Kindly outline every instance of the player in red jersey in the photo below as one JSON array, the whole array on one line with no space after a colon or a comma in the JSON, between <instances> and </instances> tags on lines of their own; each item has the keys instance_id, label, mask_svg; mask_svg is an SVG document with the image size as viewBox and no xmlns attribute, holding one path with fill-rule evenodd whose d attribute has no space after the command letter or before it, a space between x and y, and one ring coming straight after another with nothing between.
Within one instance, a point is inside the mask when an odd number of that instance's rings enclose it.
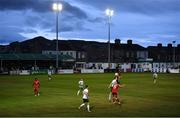
<instances>
[{"instance_id":1,"label":"player in red jersey","mask_svg":"<svg viewBox=\"0 0 180 118\"><path fill-rule=\"evenodd\" d=\"M110 83L108 88L110 88L110 92L108 98L109 102L111 102L112 96L112 89L114 85L118 82L119 82L120 77L118 73L115 73L114 79L113 79L111 83Z\"/></svg>"},{"instance_id":2,"label":"player in red jersey","mask_svg":"<svg viewBox=\"0 0 180 118\"><path fill-rule=\"evenodd\" d=\"M120 104L121 104L118 96L118 92L119 88L121 88L125 86L125 84L120 85L118 81L113 87L112 89L113 101L114 105L117 101L119 105Z\"/></svg>"},{"instance_id":3,"label":"player in red jersey","mask_svg":"<svg viewBox=\"0 0 180 118\"><path fill-rule=\"evenodd\" d=\"M33 83L34 93L35 96L39 96L40 94L39 95L40 82L36 77Z\"/></svg>"}]
</instances>

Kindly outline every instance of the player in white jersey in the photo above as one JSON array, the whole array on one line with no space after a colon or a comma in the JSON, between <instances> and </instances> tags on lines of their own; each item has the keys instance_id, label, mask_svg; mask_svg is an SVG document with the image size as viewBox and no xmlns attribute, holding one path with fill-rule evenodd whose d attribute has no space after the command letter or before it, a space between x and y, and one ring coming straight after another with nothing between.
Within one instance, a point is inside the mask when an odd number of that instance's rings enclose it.
<instances>
[{"instance_id":1,"label":"player in white jersey","mask_svg":"<svg viewBox=\"0 0 180 118\"><path fill-rule=\"evenodd\" d=\"M157 80L158 76L156 72L153 74L153 83L155 84Z\"/></svg>"},{"instance_id":2,"label":"player in white jersey","mask_svg":"<svg viewBox=\"0 0 180 118\"><path fill-rule=\"evenodd\" d=\"M83 95L82 99L83 97L83 102L79 107L80 110L81 108L81 107L85 106L86 104L88 112L92 112L90 111L89 98L89 94L88 85L86 85L84 90L83 91Z\"/></svg>"},{"instance_id":3,"label":"player in white jersey","mask_svg":"<svg viewBox=\"0 0 180 118\"><path fill-rule=\"evenodd\" d=\"M52 75L51 77L52 73L52 70L48 69L48 80L51 80L52 79Z\"/></svg>"},{"instance_id":4,"label":"player in white jersey","mask_svg":"<svg viewBox=\"0 0 180 118\"><path fill-rule=\"evenodd\" d=\"M79 89L77 93L78 96L80 92L83 91L84 87L84 82L82 78L78 83L79 87Z\"/></svg>"}]
</instances>

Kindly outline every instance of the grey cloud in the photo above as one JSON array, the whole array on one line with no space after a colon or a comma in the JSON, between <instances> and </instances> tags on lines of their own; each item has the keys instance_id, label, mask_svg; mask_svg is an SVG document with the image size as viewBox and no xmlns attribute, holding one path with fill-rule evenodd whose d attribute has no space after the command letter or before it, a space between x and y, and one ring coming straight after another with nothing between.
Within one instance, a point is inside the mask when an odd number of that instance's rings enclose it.
<instances>
[{"instance_id":1,"label":"grey cloud","mask_svg":"<svg viewBox=\"0 0 180 118\"><path fill-rule=\"evenodd\" d=\"M25 28L24 32L29 33L37 33L37 31L30 28L26 29Z\"/></svg>"},{"instance_id":2,"label":"grey cloud","mask_svg":"<svg viewBox=\"0 0 180 118\"><path fill-rule=\"evenodd\" d=\"M104 9L109 8L107 7L117 10L114 12L127 12L147 14L152 14L156 15L168 13L180 12L180 0L103 0L103 3L102 0L77 0L79 1L89 5L90 4L95 7L99 9Z\"/></svg>"},{"instance_id":3,"label":"grey cloud","mask_svg":"<svg viewBox=\"0 0 180 118\"><path fill-rule=\"evenodd\" d=\"M68 32L76 30L73 28L75 27L64 25L60 27L59 26L59 31L60 33L64 32ZM52 28L48 31L51 32L56 32L56 27Z\"/></svg>"},{"instance_id":4,"label":"grey cloud","mask_svg":"<svg viewBox=\"0 0 180 118\"><path fill-rule=\"evenodd\" d=\"M51 17L47 16L49 15L42 14L44 15L31 13L31 15L27 16L25 22L27 26L34 27L39 27L43 29L47 29L53 26L54 26L55 20Z\"/></svg>"},{"instance_id":5,"label":"grey cloud","mask_svg":"<svg viewBox=\"0 0 180 118\"><path fill-rule=\"evenodd\" d=\"M99 23L106 21L106 19L101 17L97 17L93 19L89 19L88 21L94 23L94 22Z\"/></svg>"},{"instance_id":6,"label":"grey cloud","mask_svg":"<svg viewBox=\"0 0 180 118\"><path fill-rule=\"evenodd\" d=\"M92 30L83 26L85 26L84 23L79 21L79 22L76 23L75 26L77 29L77 30L84 31L90 31Z\"/></svg>"},{"instance_id":7,"label":"grey cloud","mask_svg":"<svg viewBox=\"0 0 180 118\"><path fill-rule=\"evenodd\" d=\"M32 14L28 16L27 15L25 22L26 20L26 26L31 27L39 27L41 29L45 29L50 32L55 32L56 30L56 23L55 16L47 14L45 15ZM68 17L66 16L62 16L62 18L59 18L59 28L60 32L66 32L78 30L86 30L86 28L84 28L84 24L81 22L85 22L84 21L78 20L79 19L73 17L73 18ZM80 21L81 23L79 23Z\"/></svg>"},{"instance_id":8,"label":"grey cloud","mask_svg":"<svg viewBox=\"0 0 180 118\"><path fill-rule=\"evenodd\" d=\"M20 32L24 31L23 30L15 27L8 28L6 27L1 27L0 30L1 30L0 35L0 44L8 43L13 41L17 40L19 40L17 41L22 40L26 38L21 35L20 36Z\"/></svg>"},{"instance_id":9,"label":"grey cloud","mask_svg":"<svg viewBox=\"0 0 180 118\"><path fill-rule=\"evenodd\" d=\"M29 10L29 9L33 10L37 12L46 12L50 10L50 8L51 2L47 0L41 1L43 0L0 0L0 9L1 11L10 10Z\"/></svg>"},{"instance_id":10,"label":"grey cloud","mask_svg":"<svg viewBox=\"0 0 180 118\"><path fill-rule=\"evenodd\" d=\"M73 6L66 2L64 2L63 6L64 4L64 10L70 14L73 14L71 15L76 16L80 19L84 19L88 18L86 13L81 9L77 7Z\"/></svg>"},{"instance_id":11,"label":"grey cloud","mask_svg":"<svg viewBox=\"0 0 180 118\"><path fill-rule=\"evenodd\" d=\"M29 0L0 0L0 10L16 10L29 9L31 5L35 4L35 1Z\"/></svg>"},{"instance_id":12,"label":"grey cloud","mask_svg":"<svg viewBox=\"0 0 180 118\"><path fill-rule=\"evenodd\" d=\"M19 10L17 11L26 10L32 10L32 11L44 13L45 12L52 12L52 5L53 1L51 0L0 0L0 11L13 10ZM87 17L87 15L83 10L64 1L61 1L62 5L63 3L63 8L64 8L63 12L66 12L73 15L74 16L80 19L86 19Z\"/></svg>"},{"instance_id":13,"label":"grey cloud","mask_svg":"<svg viewBox=\"0 0 180 118\"><path fill-rule=\"evenodd\" d=\"M83 23L84 24L85 23L80 22L76 21L78 22L71 23L71 24L66 22L64 23L62 24L64 25L60 25L59 30L60 33L65 32L79 31L90 31L90 29L84 27ZM50 31L48 32L55 32L56 31L55 27L52 27Z\"/></svg>"},{"instance_id":14,"label":"grey cloud","mask_svg":"<svg viewBox=\"0 0 180 118\"><path fill-rule=\"evenodd\" d=\"M0 0L0 11L22 11L27 14L24 15L25 21L25 25L28 27L40 27L40 28L49 30L53 31L55 23L55 17L51 7L52 7L53 0ZM99 22L104 19L97 17L99 18L91 19L93 18L88 18L87 14L80 8L76 6L74 6L67 2L63 1L60 2L63 4L63 11L60 15L61 21L61 18L63 22L64 23L60 24L62 28L61 29L62 33L63 32L78 30L89 30L87 27L86 29L83 23L80 24L79 21L80 19L82 23L83 22L86 20L88 20L90 22ZM23 11L28 11L26 12Z\"/></svg>"}]
</instances>

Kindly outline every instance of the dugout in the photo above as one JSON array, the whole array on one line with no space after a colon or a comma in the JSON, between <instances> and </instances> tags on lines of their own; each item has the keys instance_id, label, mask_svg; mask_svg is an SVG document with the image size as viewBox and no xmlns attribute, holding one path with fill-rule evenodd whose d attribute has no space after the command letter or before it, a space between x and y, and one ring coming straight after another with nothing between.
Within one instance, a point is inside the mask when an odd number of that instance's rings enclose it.
<instances>
[{"instance_id":1,"label":"dugout","mask_svg":"<svg viewBox=\"0 0 180 118\"><path fill-rule=\"evenodd\" d=\"M56 61L56 55L44 54L38 54L26 53L23 53L19 54L0 54L0 68L1 72L13 70L19 69L20 70L24 70L41 69L48 69L51 65L51 67L55 67ZM59 55L59 67L62 69L66 69L73 68L75 61L76 60L72 57L68 55Z\"/></svg>"}]
</instances>

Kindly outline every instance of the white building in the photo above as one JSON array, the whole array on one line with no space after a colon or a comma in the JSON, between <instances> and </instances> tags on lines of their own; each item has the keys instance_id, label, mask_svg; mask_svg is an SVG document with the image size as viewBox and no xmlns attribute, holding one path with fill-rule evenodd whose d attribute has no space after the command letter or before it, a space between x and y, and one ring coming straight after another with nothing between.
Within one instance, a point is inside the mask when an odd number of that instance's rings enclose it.
<instances>
[{"instance_id":1,"label":"white building","mask_svg":"<svg viewBox=\"0 0 180 118\"><path fill-rule=\"evenodd\" d=\"M86 56L85 57L86 53L83 51L78 51L68 50L66 51L58 51L58 54L61 55L68 55L74 58L76 61L85 60ZM57 53L57 51L49 50L46 50L42 51L42 54L49 54L56 55Z\"/></svg>"}]
</instances>

